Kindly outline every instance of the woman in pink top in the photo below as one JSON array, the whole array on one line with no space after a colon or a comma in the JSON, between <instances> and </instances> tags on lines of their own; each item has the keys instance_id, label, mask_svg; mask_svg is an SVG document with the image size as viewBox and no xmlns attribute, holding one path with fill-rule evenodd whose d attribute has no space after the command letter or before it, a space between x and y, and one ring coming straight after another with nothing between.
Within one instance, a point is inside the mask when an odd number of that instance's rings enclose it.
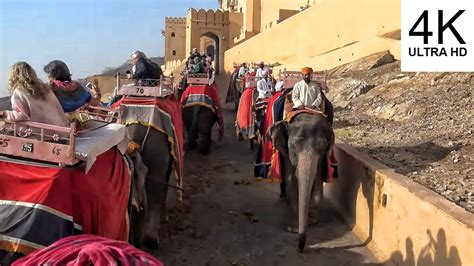
<instances>
[{"instance_id":1,"label":"woman in pink top","mask_svg":"<svg viewBox=\"0 0 474 266\"><path fill-rule=\"evenodd\" d=\"M36 73L30 65L24 62L18 62L13 65L9 77L9 91L11 94L12 111L0 111L0 117L4 118L6 122L29 121L59 126L68 127L68 121L57 98L47 85L37 78Z\"/></svg>"}]
</instances>

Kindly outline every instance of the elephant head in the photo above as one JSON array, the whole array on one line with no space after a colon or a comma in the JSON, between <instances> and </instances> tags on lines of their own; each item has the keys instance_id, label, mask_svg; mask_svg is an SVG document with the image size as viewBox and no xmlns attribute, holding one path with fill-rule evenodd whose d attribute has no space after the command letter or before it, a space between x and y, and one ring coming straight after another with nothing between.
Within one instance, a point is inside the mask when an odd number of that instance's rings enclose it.
<instances>
[{"instance_id":1,"label":"elephant head","mask_svg":"<svg viewBox=\"0 0 474 266\"><path fill-rule=\"evenodd\" d=\"M290 202L298 203L298 230L299 238L298 249L301 253L305 247L308 216L308 212L311 198L314 191L321 191L318 196L319 201L322 197L322 167L326 160L326 155L330 149L334 139L334 134L332 129L326 118L318 115L314 115L303 113L294 118L292 122L282 121L276 123L270 129L270 136L275 147L280 153L286 165L291 165L288 169L284 169L285 178L288 182L286 186L298 186L292 191L297 191L297 198L286 201L291 204ZM286 197L296 197L296 193L290 194Z\"/></svg>"}]
</instances>

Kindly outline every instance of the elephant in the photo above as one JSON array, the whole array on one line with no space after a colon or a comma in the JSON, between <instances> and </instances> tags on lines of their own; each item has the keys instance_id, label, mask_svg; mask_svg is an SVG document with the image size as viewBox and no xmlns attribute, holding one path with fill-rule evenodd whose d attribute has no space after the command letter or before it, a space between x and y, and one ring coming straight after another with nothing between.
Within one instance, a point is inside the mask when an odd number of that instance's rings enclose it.
<instances>
[{"instance_id":1,"label":"elephant","mask_svg":"<svg viewBox=\"0 0 474 266\"><path fill-rule=\"evenodd\" d=\"M141 145L140 154L144 164L147 168L146 177L144 180L134 180L140 183L134 185L132 191L136 195L132 195L132 233L131 242L139 248L144 248L150 250L156 250L159 246L160 238L166 230L167 216L167 209L166 202L168 189L168 185L172 170L173 159L171 155L171 146L166 135L152 128L137 124L130 124L127 128L131 140ZM143 183L144 185L145 193L143 193Z\"/></svg>"},{"instance_id":2,"label":"elephant","mask_svg":"<svg viewBox=\"0 0 474 266\"><path fill-rule=\"evenodd\" d=\"M320 207L323 197L323 179L327 155L331 148L334 142L334 133L330 124L324 116L305 113L301 113L294 118L290 123L284 120L276 123L270 128L269 133L274 146L280 153L282 165L283 180L281 184L281 197L284 197L285 201L288 206L285 222L291 224L286 229L291 232L298 232L298 251L303 252L305 246L308 223L308 216L311 199L313 200L316 206ZM298 226L296 230L294 217L298 214Z\"/></svg>"},{"instance_id":3,"label":"elephant","mask_svg":"<svg viewBox=\"0 0 474 266\"><path fill-rule=\"evenodd\" d=\"M133 162L135 167L135 174L131 190L132 203L131 220L131 231L130 242L139 248L143 247L150 250L158 249L161 234L166 231L163 225L167 222L167 213L166 202L169 180L172 170L173 159L171 155L171 146L166 135L148 127L136 124L127 125L127 129L131 140L142 145L140 154L130 154L130 158ZM11 110L11 106L10 97L2 97L0 100L0 110ZM146 142L143 141L146 135Z\"/></svg>"},{"instance_id":4,"label":"elephant","mask_svg":"<svg viewBox=\"0 0 474 266\"><path fill-rule=\"evenodd\" d=\"M185 107L183 109L183 122L186 132L186 137L187 149L190 150L195 147L197 142L198 146L198 150L201 154L205 155L209 153L211 138L212 128L218 120L218 115L209 108L204 106L196 105Z\"/></svg>"}]
</instances>

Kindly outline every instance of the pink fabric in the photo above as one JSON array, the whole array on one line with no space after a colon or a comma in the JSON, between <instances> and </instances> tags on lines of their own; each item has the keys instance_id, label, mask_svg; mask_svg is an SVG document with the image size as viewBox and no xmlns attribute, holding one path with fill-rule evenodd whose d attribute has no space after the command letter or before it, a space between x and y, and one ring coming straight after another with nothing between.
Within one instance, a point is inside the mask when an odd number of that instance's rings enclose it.
<instances>
[{"instance_id":1,"label":"pink fabric","mask_svg":"<svg viewBox=\"0 0 474 266\"><path fill-rule=\"evenodd\" d=\"M60 89L64 91L68 91L71 92L75 91L78 87L78 86L77 82L73 81L63 81L53 80L50 82L52 86Z\"/></svg>"},{"instance_id":2,"label":"pink fabric","mask_svg":"<svg viewBox=\"0 0 474 266\"><path fill-rule=\"evenodd\" d=\"M68 127L68 121L64 112L56 96L50 90L48 93L45 100L37 99L33 98L21 89L15 89L11 97L12 111L5 111L5 117L7 122L11 122L28 121L42 123L59 126Z\"/></svg>"},{"instance_id":3,"label":"pink fabric","mask_svg":"<svg viewBox=\"0 0 474 266\"><path fill-rule=\"evenodd\" d=\"M118 241L92 235L81 235L64 238L43 249L37 251L11 264L15 266L40 265L48 265L52 266L59 265L79 266L84 265L112 265L133 266L150 265L163 266L164 264L149 254L134 247L126 242Z\"/></svg>"}]
</instances>

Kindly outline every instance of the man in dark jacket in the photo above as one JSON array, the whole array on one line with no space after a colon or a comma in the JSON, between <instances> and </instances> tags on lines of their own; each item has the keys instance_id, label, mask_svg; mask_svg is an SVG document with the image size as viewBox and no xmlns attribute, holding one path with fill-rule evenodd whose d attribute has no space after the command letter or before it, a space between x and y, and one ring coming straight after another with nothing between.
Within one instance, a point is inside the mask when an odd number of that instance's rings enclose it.
<instances>
[{"instance_id":1,"label":"man in dark jacket","mask_svg":"<svg viewBox=\"0 0 474 266\"><path fill-rule=\"evenodd\" d=\"M154 78L158 79L160 77L154 77L154 75L152 67L153 67L148 61L144 53L139 51L136 51L131 54L131 58L130 61L133 66L132 69L132 73L131 73L127 75L129 79L134 79L136 82L142 79L154 79Z\"/></svg>"}]
</instances>

